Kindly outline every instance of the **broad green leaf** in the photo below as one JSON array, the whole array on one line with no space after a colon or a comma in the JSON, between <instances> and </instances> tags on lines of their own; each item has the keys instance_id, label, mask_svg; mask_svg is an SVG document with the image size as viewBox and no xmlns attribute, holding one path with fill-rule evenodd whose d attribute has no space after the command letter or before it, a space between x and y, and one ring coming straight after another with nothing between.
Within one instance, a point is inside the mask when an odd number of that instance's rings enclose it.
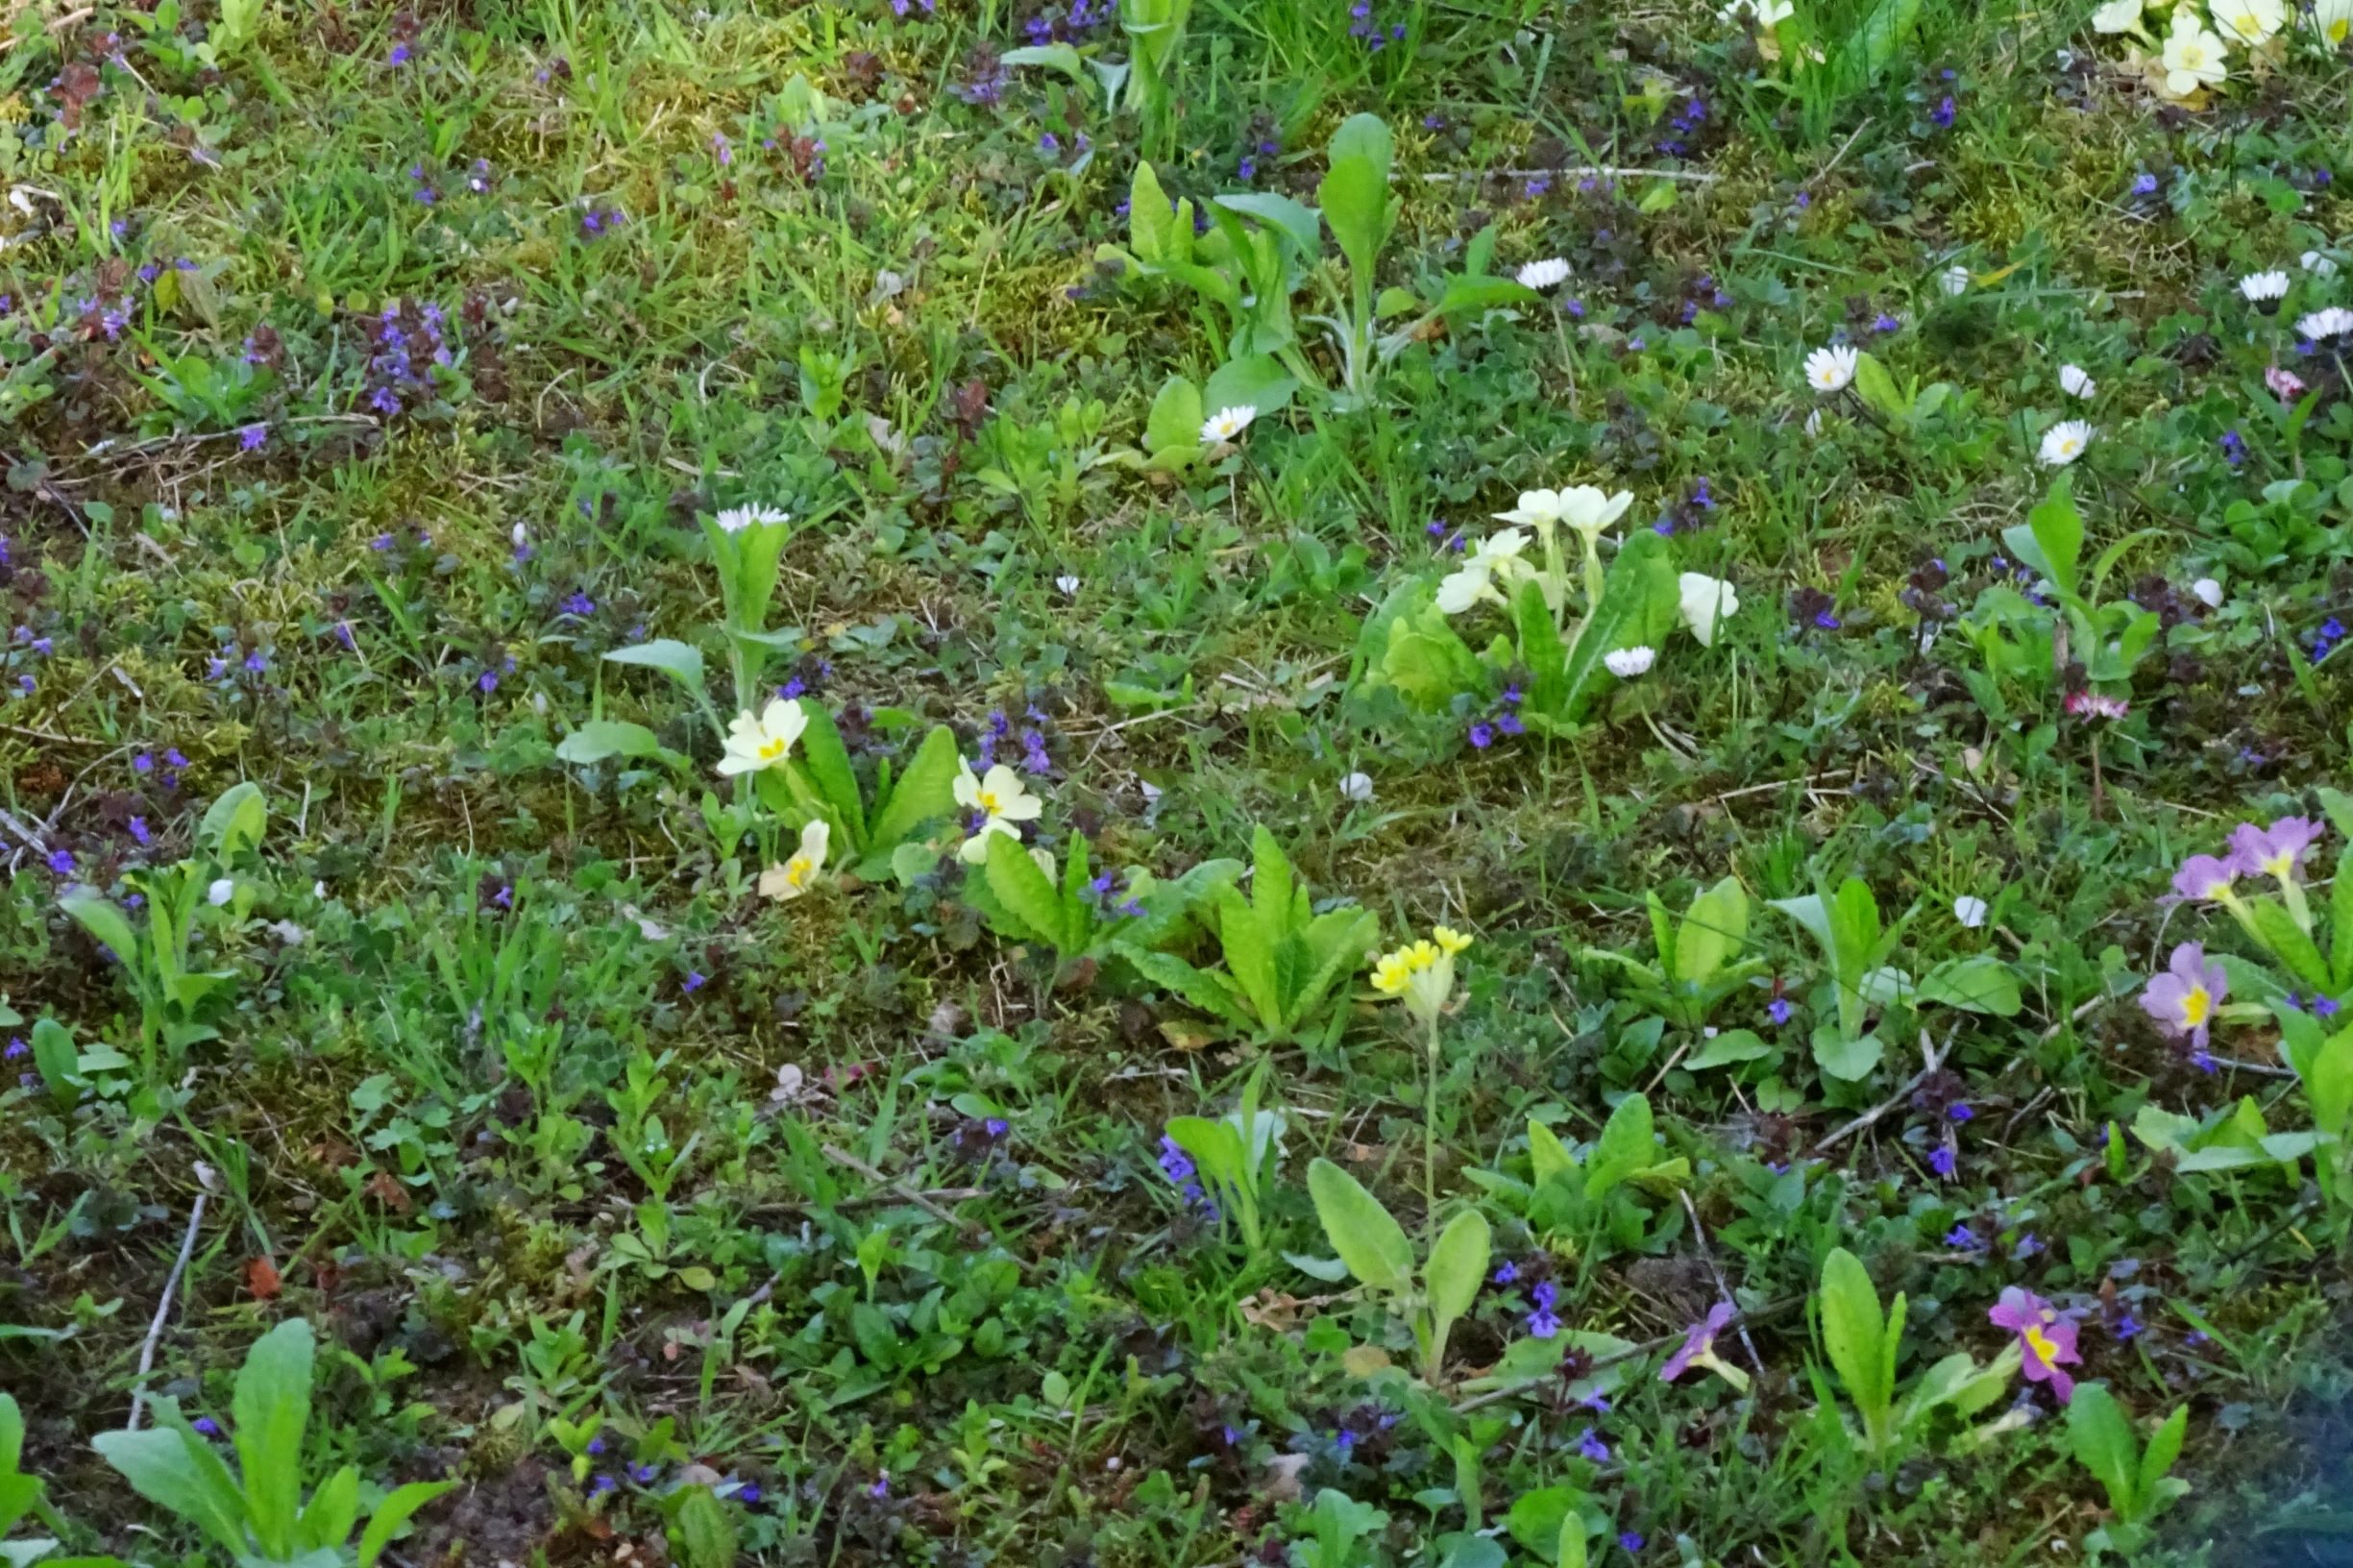
<instances>
[{"instance_id":1,"label":"broad green leaf","mask_svg":"<svg viewBox=\"0 0 2353 1568\"><path fill-rule=\"evenodd\" d=\"M1352 907L1325 912L1311 922L1302 940L1309 963L1289 1002L1289 1025L1298 1026L1314 1015L1339 978L1361 966L1365 956L1378 940L1378 920L1369 911Z\"/></svg>"},{"instance_id":2,"label":"broad green leaf","mask_svg":"<svg viewBox=\"0 0 2353 1568\"><path fill-rule=\"evenodd\" d=\"M655 669L668 674L692 692L700 694L704 687L704 667L701 652L691 646L672 639L659 639L613 649L604 655L606 661L631 666Z\"/></svg>"},{"instance_id":3,"label":"broad green leaf","mask_svg":"<svg viewBox=\"0 0 2353 1568\"><path fill-rule=\"evenodd\" d=\"M373 1513L358 1544L357 1568L373 1568L388 1545L421 1508L458 1486L456 1482L409 1482L393 1491Z\"/></svg>"},{"instance_id":4,"label":"broad green leaf","mask_svg":"<svg viewBox=\"0 0 2353 1568\"><path fill-rule=\"evenodd\" d=\"M1273 945L1264 932L1260 914L1234 887L1227 886L1216 889L1213 905L1222 954L1226 967L1242 995L1247 998L1257 1027L1270 1035L1280 1035L1286 1027L1284 999L1278 985L1277 960Z\"/></svg>"},{"instance_id":5,"label":"broad green leaf","mask_svg":"<svg viewBox=\"0 0 2353 1568\"><path fill-rule=\"evenodd\" d=\"M349 1539L360 1514L359 1477L356 1466L346 1463L318 1487L301 1513L296 1542L298 1550L306 1551L342 1547Z\"/></svg>"},{"instance_id":6,"label":"broad green leaf","mask_svg":"<svg viewBox=\"0 0 2353 1568\"><path fill-rule=\"evenodd\" d=\"M1073 81L1084 85L1088 78L1084 61L1078 51L1066 42L1043 45L1019 47L1006 51L999 57L1001 63L1011 66L1037 65L1057 71Z\"/></svg>"},{"instance_id":7,"label":"broad green leaf","mask_svg":"<svg viewBox=\"0 0 2353 1568\"><path fill-rule=\"evenodd\" d=\"M2333 991L2341 992L2353 987L2353 843L2349 843L2338 858L2333 884L2331 909Z\"/></svg>"},{"instance_id":8,"label":"broad green leaf","mask_svg":"<svg viewBox=\"0 0 2353 1568\"><path fill-rule=\"evenodd\" d=\"M244 1501L234 1479L202 1437L171 1427L161 1426L99 1433L92 1446L142 1497L187 1521L233 1555L247 1551Z\"/></svg>"},{"instance_id":9,"label":"broad green leaf","mask_svg":"<svg viewBox=\"0 0 2353 1568\"><path fill-rule=\"evenodd\" d=\"M1678 980L1702 986L1745 946L1749 908L1747 894L1736 879L1728 876L1695 896L1684 917L1676 938L1673 976Z\"/></svg>"},{"instance_id":10,"label":"broad green leaf","mask_svg":"<svg viewBox=\"0 0 2353 1568\"><path fill-rule=\"evenodd\" d=\"M1167 1121L1166 1136L1192 1158L1202 1174L1214 1184L1231 1186L1242 1183L1246 1177L1244 1149L1238 1132L1226 1122L1196 1116L1180 1116Z\"/></svg>"},{"instance_id":11,"label":"broad green leaf","mask_svg":"<svg viewBox=\"0 0 2353 1568\"><path fill-rule=\"evenodd\" d=\"M1410 1288L1413 1261L1411 1248L1403 1230L1383 1205L1357 1180L1329 1160L1318 1158L1310 1165L1309 1184L1317 1215L1330 1244L1357 1280L1382 1294L1398 1295Z\"/></svg>"},{"instance_id":12,"label":"broad green leaf","mask_svg":"<svg viewBox=\"0 0 2353 1568\"><path fill-rule=\"evenodd\" d=\"M661 755L663 748L653 731L643 724L617 721L585 721L554 748L557 759L570 764L587 766L615 757L648 757Z\"/></svg>"},{"instance_id":13,"label":"broad green leaf","mask_svg":"<svg viewBox=\"0 0 2353 1568\"><path fill-rule=\"evenodd\" d=\"M1526 699L1541 712L1559 712L1567 697L1566 673L1568 652L1539 581L1531 576L1514 590L1511 606L1518 639L1520 662L1527 667Z\"/></svg>"},{"instance_id":14,"label":"broad green leaf","mask_svg":"<svg viewBox=\"0 0 2353 1568\"><path fill-rule=\"evenodd\" d=\"M1720 1033L1707 1040L1700 1051L1685 1059L1682 1065L1686 1070L1699 1071L1758 1059L1770 1054L1773 1048L1752 1030L1730 1029Z\"/></svg>"},{"instance_id":15,"label":"broad green leaf","mask_svg":"<svg viewBox=\"0 0 2353 1568\"><path fill-rule=\"evenodd\" d=\"M2067 1408L2066 1422L2073 1456L2102 1485L2119 1519L2133 1522L2138 1513L2140 1447L2127 1416L2103 1383L2078 1384Z\"/></svg>"},{"instance_id":16,"label":"broad green leaf","mask_svg":"<svg viewBox=\"0 0 2353 1568\"><path fill-rule=\"evenodd\" d=\"M985 875L990 893L1029 937L1062 951L1068 947L1068 935L1064 901L1021 842L1006 834L988 835Z\"/></svg>"},{"instance_id":17,"label":"broad green leaf","mask_svg":"<svg viewBox=\"0 0 2353 1568\"><path fill-rule=\"evenodd\" d=\"M870 847L877 851L895 849L926 822L950 817L956 812L953 791L960 755L952 732L944 725L935 726L925 737L912 760L892 787L887 798L880 801L870 831Z\"/></svg>"},{"instance_id":18,"label":"broad green leaf","mask_svg":"<svg viewBox=\"0 0 2353 1568\"><path fill-rule=\"evenodd\" d=\"M693 1486L678 1503L672 1538L678 1552L679 1568L733 1568L738 1560L738 1539L732 1516L708 1486Z\"/></svg>"},{"instance_id":19,"label":"broad green leaf","mask_svg":"<svg viewBox=\"0 0 2353 1568\"><path fill-rule=\"evenodd\" d=\"M2016 973L2006 963L1988 954L1949 960L1929 971L1920 982L1917 1000L2004 1017L2017 1016L2023 1004Z\"/></svg>"},{"instance_id":20,"label":"broad green leaf","mask_svg":"<svg viewBox=\"0 0 2353 1568\"><path fill-rule=\"evenodd\" d=\"M61 1107L71 1107L79 1097L80 1059L71 1032L54 1019L43 1017L35 1023L31 1037L31 1044L36 1067L56 1103Z\"/></svg>"},{"instance_id":21,"label":"broad green leaf","mask_svg":"<svg viewBox=\"0 0 2353 1568\"><path fill-rule=\"evenodd\" d=\"M2301 928L2284 905L2265 896L2244 901L2247 920L2256 938L2302 982L2325 992L2332 984L2329 963L2323 959L2311 936Z\"/></svg>"},{"instance_id":22,"label":"broad green leaf","mask_svg":"<svg viewBox=\"0 0 2353 1568\"><path fill-rule=\"evenodd\" d=\"M1230 212L1250 216L1285 236L1302 257L1311 259L1321 253L1320 229L1316 212L1291 198L1273 192L1246 192L1221 195L1213 198L1216 207Z\"/></svg>"},{"instance_id":23,"label":"broad green leaf","mask_svg":"<svg viewBox=\"0 0 2353 1568\"><path fill-rule=\"evenodd\" d=\"M2005 527L2002 538L2010 553L2046 578L2071 599L2076 596L2080 555L2084 535L2083 524L2071 499L2071 476L2062 472L2046 500L2032 510L2027 523Z\"/></svg>"},{"instance_id":24,"label":"broad green leaf","mask_svg":"<svg viewBox=\"0 0 2353 1568\"><path fill-rule=\"evenodd\" d=\"M1389 199L1384 172L1365 157L1352 156L1334 159L1320 182L1317 192L1324 219L1329 224L1350 269L1352 287L1367 300L1380 249L1388 230Z\"/></svg>"},{"instance_id":25,"label":"broad green leaf","mask_svg":"<svg viewBox=\"0 0 2353 1568\"><path fill-rule=\"evenodd\" d=\"M1858 355L1853 385L1855 393L1865 404L1891 422L1902 422L1908 417L1909 402L1899 389L1883 364L1868 352Z\"/></svg>"},{"instance_id":26,"label":"broad green leaf","mask_svg":"<svg viewBox=\"0 0 2353 1568\"><path fill-rule=\"evenodd\" d=\"M247 780L234 786L218 797L208 810L197 832L198 842L221 860L231 860L239 854L257 849L266 828L267 805L258 786Z\"/></svg>"},{"instance_id":27,"label":"broad green leaf","mask_svg":"<svg viewBox=\"0 0 2353 1568\"><path fill-rule=\"evenodd\" d=\"M2188 1489L2187 1482L2168 1480L2168 1474L2180 1453L2185 1442L2190 1414L2187 1405L2176 1408L2152 1434L2141 1458L2136 1473L2137 1500L2141 1519L2145 1520L2172 1499Z\"/></svg>"},{"instance_id":28,"label":"broad green leaf","mask_svg":"<svg viewBox=\"0 0 2353 1568\"><path fill-rule=\"evenodd\" d=\"M1269 355L1260 354L1230 360L1211 376L1201 395L1200 406L1209 413L1247 405L1262 417L1284 407L1291 401L1299 383ZM1188 437L1198 442L1201 419L1197 416Z\"/></svg>"},{"instance_id":29,"label":"broad green leaf","mask_svg":"<svg viewBox=\"0 0 2353 1568\"><path fill-rule=\"evenodd\" d=\"M1558 1137L1543 1124L1531 1118L1529 1132L1532 1185L1540 1188L1556 1177L1574 1173L1580 1168L1578 1161Z\"/></svg>"},{"instance_id":30,"label":"broad green leaf","mask_svg":"<svg viewBox=\"0 0 2353 1568\"><path fill-rule=\"evenodd\" d=\"M826 705L805 697L796 700L807 723L800 739L798 765L804 768L839 824L847 830L852 849L862 851L868 841L862 796L844 743Z\"/></svg>"},{"instance_id":31,"label":"broad green leaf","mask_svg":"<svg viewBox=\"0 0 2353 1568\"><path fill-rule=\"evenodd\" d=\"M1587 700L1607 675L1604 660L1608 652L1634 646L1661 647L1679 618L1679 589L1665 539L1650 529L1638 529L1625 542L1605 579L1601 604L1581 628L1563 662L1560 709L1554 716L1565 722L1579 719Z\"/></svg>"},{"instance_id":32,"label":"broad green leaf","mask_svg":"<svg viewBox=\"0 0 2353 1568\"><path fill-rule=\"evenodd\" d=\"M1394 139L1385 121L1368 111L1350 115L1336 128L1327 146L1327 162L1358 157L1371 163L1385 182L1391 171L1394 159Z\"/></svg>"},{"instance_id":33,"label":"broad green leaf","mask_svg":"<svg viewBox=\"0 0 2353 1568\"><path fill-rule=\"evenodd\" d=\"M1814 1030L1810 1042L1814 1059L1821 1071L1833 1078L1851 1082L1869 1077L1883 1058L1884 1046L1875 1034L1850 1038L1832 1024L1824 1024Z\"/></svg>"},{"instance_id":34,"label":"broad green leaf","mask_svg":"<svg viewBox=\"0 0 2353 1568\"><path fill-rule=\"evenodd\" d=\"M139 950L137 938L127 919L115 905L93 890L86 887L75 887L66 891L59 899L60 907L97 941L128 965L136 960Z\"/></svg>"},{"instance_id":35,"label":"broad green leaf","mask_svg":"<svg viewBox=\"0 0 2353 1568\"><path fill-rule=\"evenodd\" d=\"M1185 376L1173 376L1159 389L1147 416L1143 441L1146 452L1155 454L1175 450L1197 449L1201 443L1201 429L1207 414L1202 390Z\"/></svg>"},{"instance_id":36,"label":"broad green leaf","mask_svg":"<svg viewBox=\"0 0 2353 1568\"><path fill-rule=\"evenodd\" d=\"M1478 1210L1464 1210L1449 1222L1434 1245L1424 1273L1431 1308L1442 1324L1449 1324L1469 1311L1484 1280L1491 1243L1489 1225Z\"/></svg>"},{"instance_id":37,"label":"broad green leaf","mask_svg":"<svg viewBox=\"0 0 2353 1568\"><path fill-rule=\"evenodd\" d=\"M1870 1431L1877 1429L1891 1404L1893 1388L1886 1375L1887 1359L1884 1339L1888 1331L1873 1283L1860 1262L1845 1248L1836 1248L1826 1261L1818 1298L1824 1348Z\"/></svg>"},{"instance_id":38,"label":"broad green leaf","mask_svg":"<svg viewBox=\"0 0 2353 1568\"><path fill-rule=\"evenodd\" d=\"M1155 952L1122 943L1116 951L1149 982L1166 991L1196 1009L1245 1029L1255 1027L1257 1020L1219 978L1170 954Z\"/></svg>"},{"instance_id":39,"label":"broad green leaf","mask_svg":"<svg viewBox=\"0 0 2353 1568\"><path fill-rule=\"evenodd\" d=\"M284 1557L293 1552L299 1516L304 1435L309 1419L315 1345L309 1324L296 1317L278 1326L255 1343L235 1382L233 1405L233 1433L239 1459L250 1521L256 1536L265 1551Z\"/></svg>"}]
</instances>

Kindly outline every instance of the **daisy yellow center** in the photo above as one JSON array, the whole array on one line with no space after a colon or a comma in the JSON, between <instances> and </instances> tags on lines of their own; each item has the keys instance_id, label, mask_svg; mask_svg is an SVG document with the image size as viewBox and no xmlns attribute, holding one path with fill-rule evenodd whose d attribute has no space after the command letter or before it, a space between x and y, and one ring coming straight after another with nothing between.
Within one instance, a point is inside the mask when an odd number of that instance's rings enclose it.
<instances>
[{"instance_id":1,"label":"daisy yellow center","mask_svg":"<svg viewBox=\"0 0 2353 1568\"><path fill-rule=\"evenodd\" d=\"M2023 1342L2047 1365L2055 1360L2058 1348L2040 1326L2029 1326L2022 1335Z\"/></svg>"},{"instance_id":2,"label":"daisy yellow center","mask_svg":"<svg viewBox=\"0 0 2353 1568\"><path fill-rule=\"evenodd\" d=\"M2213 1011L2213 997L2203 985L2194 985L2189 989L2181 1003L2181 1010L2184 1022L2187 1026L2194 1028L2205 1022Z\"/></svg>"}]
</instances>

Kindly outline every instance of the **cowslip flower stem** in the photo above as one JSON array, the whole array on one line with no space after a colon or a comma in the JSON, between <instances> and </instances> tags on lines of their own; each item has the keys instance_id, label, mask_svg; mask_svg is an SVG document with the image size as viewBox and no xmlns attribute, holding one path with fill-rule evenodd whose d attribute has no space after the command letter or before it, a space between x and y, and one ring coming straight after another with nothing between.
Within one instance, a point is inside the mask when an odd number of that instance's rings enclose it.
<instances>
[{"instance_id":1,"label":"cowslip flower stem","mask_svg":"<svg viewBox=\"0 0 2353 1568\"><path fill-rule=\"evenodd\" d=\"M1438 1100L1440 1047L1437 1020L1434 1015L1427 1024L1426 1074L1424 1190L1425 1204L1425 1251L1434 1243L1436 1232L1436 1207L1434 1197L1435 1130Z\"/></svg>"}]
</instances>

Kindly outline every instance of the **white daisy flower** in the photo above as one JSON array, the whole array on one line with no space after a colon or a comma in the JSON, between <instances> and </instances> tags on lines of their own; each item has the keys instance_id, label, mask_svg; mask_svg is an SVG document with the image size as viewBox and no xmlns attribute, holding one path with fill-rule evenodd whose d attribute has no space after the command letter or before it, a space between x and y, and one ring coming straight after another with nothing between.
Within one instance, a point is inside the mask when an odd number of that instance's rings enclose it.
<instances>
[{"instance_id":1,"label":"white daisy flower","mask_svg":"<svg viewBox=\"0 0 2353 1568\"><path fill-rule=\"evenodd\" d=\"M1556 257L1530 261L1517 269L1516 280L1522 286L1539 292L1548 291L1565 282L1570 275L1569 264L1565 258Z\"/></svg>"},{"instance_id":2,"label":"white daisy flower","mask_svg":"<svg viewBox=\"0 0 2353 1568\"><path fill-rule=\"evenodd\" d=\"M2291 280L2282 270L2267 270L2243 276L2238 284L2239 291L2248 302L2267 310L2276 307L2288 291Z\"/></svg>"},{"instance_id":3,"label":"white daisy flower","mask_svg":"<svg viewBox=\"0 0 2353 1568\"><path fill-rule=\"evenodd\" d=\"M1827 395L1843 390L1853 381L1859 363L1859 351L1850 345L1836 345L1818 349L1809 354L1804 362L1804 373L1809 385L1819 394Z\"/></svg>"},{"instance_id":4,"label":"white daisy flower","mask_svg":"<svg viewBox=\"0 0 2353 1568\"><path fill-rule=\"evenodd\" d=\"M1650 671L1654 664L1655 650L1649 646L1636 646L1606 652L1603 661L1612 674L1622 679L1632 679Z\"/></svg>"},{"instance_id":5,"label":"white daisy flower","mask_svg":"<svg viewBox=\"0 0 2353 1568\"><path fill-rule=\"evenodd\" d=\"M1353 772L1340 778L1337 788L1340 796L1344 800L1357 803L1370 802L1374 797L1374 783L1369 775L1361 772Z\"/></svg>"},{"instance_id":6,"label":"white daisy flower","mask_svg":"<svg viewBox=\"0 0 2353 1568\"><path fill-rule=\"evenodd\" d=\"M1207 444L1223 444L1232 442L1240 436L1257 417L1258 411L1254 405L1239 405L1221 409L1205 421L1200 430L1200 439Z\"/></svg>"},{"instance_id":7,"label":"white daisy flower","mask_svg":"<svg viewBox=\"0 0 2353 1568\"><path fill-rule=\"evenodd\" d=\"M2058 380L2063 391L2070 396L2086 401L2091 400L2096 393L2096 381L2080 367L2071 363L2062 364L2058 373Z\"/></svg>"},{"instance_id":8,"label":"white daisy flower","mask_svg":"<svg viewBox=\"0 0 2353 1568\"><path fill-rule=\"evenodd\" d=\"M2303 316L2296 322L2296 331L2304 337L2317 341L2336 336L2353 334L2353 311L2341 306L2329 306Z\"/></svg>"},{"instance_id":9,"label":"white daisy flower","mask_svg":"<svg viewBox=\"0 0 2353 1568\"><path fill-rule=\"evenodd\" d=\"M778 508L762 505L752 505L726 509L717 514L715 521L722 531L731 534L738 533L754 525L781 526L790 522L790 514Z\"/></svg>"},{"instance_id":10,"label":"white daisy flower","mask_svg":"<svg viewBox=\"0 0 2353 1568\"><path fill-rule=\"evenodd\" d=\"M2043 435L2039 454L2040 460L2045 466L2059 467L2069 465L2083 453L2095 432L2093 427L2082 420L2070 420L2054 425Z\"/></svg>"}]
</instances>

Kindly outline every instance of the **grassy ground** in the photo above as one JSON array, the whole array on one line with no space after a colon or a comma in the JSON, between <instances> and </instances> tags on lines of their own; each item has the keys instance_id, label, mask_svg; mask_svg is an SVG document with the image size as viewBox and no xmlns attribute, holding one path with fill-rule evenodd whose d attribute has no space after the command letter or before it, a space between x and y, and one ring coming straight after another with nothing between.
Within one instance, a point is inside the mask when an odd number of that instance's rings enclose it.
<instances>
[{"instance_id":1,"label":"grassy ground","mask_svg":"<svg viewBox=\"0 0 2353 1568\"><path fill-rule=\"evenodd\" d=\"M1166 1L773 7L613 1L16 6L0 51L0 435L7 451L0 985L18 1018L0 1104L0 1370L46 1496L15 1533L138 1562L348 1561L350 1532L192 1524L156 1477L265 1427L236 1370L316 1332L310 1420L227 1482L354 1470L361 1503L441 1481L385 1561L1405 1565L2286 1559L2342 1527L2353 1039L2350 800L2353 403L2326 307L2353 304L2346 54L2293 25L2186 105L2149 77L2078 9L1810 6L1766 36L1696 6ZM1492 518L1576 484L1631 496L1586 566L1573 515L1506 557ZM732 772L738 709L797 731L788 765ZM2175 870L2279 821L2219 903ZM1038 802L990 834L952 760ZM1437 923L1472 939L1437 965L1372 964ZM2267 314L2238 280L2277 267L2289 297ZM1809 354L1867 351L1820 391Z\"/></svg>"}]
</instances>

